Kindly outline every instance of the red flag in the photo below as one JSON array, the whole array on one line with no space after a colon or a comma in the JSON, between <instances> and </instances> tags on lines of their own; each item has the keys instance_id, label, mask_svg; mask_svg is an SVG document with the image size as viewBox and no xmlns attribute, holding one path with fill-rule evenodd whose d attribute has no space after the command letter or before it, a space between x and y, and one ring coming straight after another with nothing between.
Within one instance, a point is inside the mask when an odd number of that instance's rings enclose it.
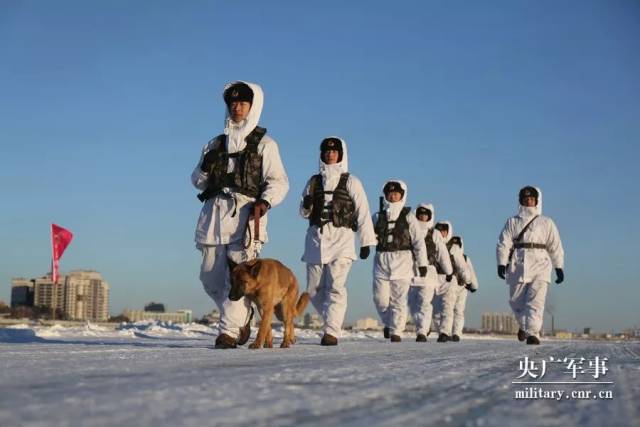
<instances>
[{"instance_id":1,"label":"red flag","mask_svg":"<svg viewBox=\"0 0 640 427\"><path fill-rule=\"evenodd\" d=\"M55 224L51 224L52 240L52 281L57 284L59 268L59 261L67 247L73 238L73 234L68 230Z\"/></svg>"}]
</instances>

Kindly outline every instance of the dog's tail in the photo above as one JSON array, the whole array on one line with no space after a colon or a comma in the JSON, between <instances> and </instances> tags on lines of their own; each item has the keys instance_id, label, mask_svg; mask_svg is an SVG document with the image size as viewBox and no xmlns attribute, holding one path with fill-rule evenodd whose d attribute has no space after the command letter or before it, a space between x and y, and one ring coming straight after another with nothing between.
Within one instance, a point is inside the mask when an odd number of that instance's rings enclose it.
<instances>
[{"instance_id":1,"label":"dog's tail","mask_svg":"<svg viewBox=\"0 0 640 427\"><path fill-rule=\"evenodd\" d=\"M297 316L301 315L304 311L310 299L309 292L305 292L300 295L295 308L296 310L295 316Z\"/></svg>"}]
</instances>

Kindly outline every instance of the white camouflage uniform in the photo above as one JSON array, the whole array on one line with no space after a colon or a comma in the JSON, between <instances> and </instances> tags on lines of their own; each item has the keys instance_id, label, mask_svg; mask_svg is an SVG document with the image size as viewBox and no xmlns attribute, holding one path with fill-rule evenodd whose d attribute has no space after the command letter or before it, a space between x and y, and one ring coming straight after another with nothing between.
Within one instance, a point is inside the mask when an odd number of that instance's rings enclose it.
<instances>
[{"instance_id":1,"label":"white camouflage uniform","mask_svg":"<svg viewBox=\"0 0 640 427\"><path fill-rule=\"evenodd\" d=\"M355 249L355 233L351 228L336 227L330 222L320 227L311 224L306 231L305 248L302 260L307 263L307 289L313 305L324 321L323 332L337 338L341 336L341 331L347 308L347 296L346 281L353 261L357 259ZM361 246L371 246L377 244L367 198L363 186L359 179L350 174L345 186L355 205L355 214ZM325 164L321 159L318 164L324 191L333 191L339 183L341 174L348 172L348 156L346 143L340 139L342 146L342 158L340 162L330 165ZM305 209L303 205L304 197L310 194L310 179L303 192L300 207L300 213L303 218L309 218L313 209ZM325 206L332 202L333 194L325 194L324 198Z\"/></svg>"},{"instance_id":2,"label":"white camouflage uniform","mask_svg":"<svg viewBox=\"0 0 640 427\"><path fill-rule=\"evenodd\" d=\"M408 222L411 239L412 250L387 251L383 252L377 251L374 258L373 279L373 291L374 303L384 326L389 328L391 335L401 335L405 328L407 313L408 293L411 281L414 276L414 255L417 266L427 266L428 263L425 242L416 217L410 213L406 217ZM407 188L404 182L397 180L392 180L387 182L398 182L404 191L401 201L393 203L385 201L385 209L382 214L386 214L389 221L395 221L398 217L406 202L407 196ZM379 213L373 215L373 223L376 224ZM388 227L392 228L393 222Z\"/></svg>"},{"instance_id":3,"label":"white camouflage uniform","mask_svg":"<svg viewBox=\"0 0 640 427\"><path fill-rule=\"evenodd\" d=\"M415 276L412 279L408 297L409 309L414 321L416 328L416 334L422 334L426 336L430 329L432 320L433 310L432 302L436 288L440 285L436 265L428 265L427 275L420 278L417 266L413 267ZM428 253L429 257L434 257L436 262L446 274L452 274L453 270L446 244L439 231L433 229L432 238L436 250L435 254ZM435 211L432 204L427 204L421 203L418 208L422 207L431 211L431 218L428 222L418 221L417 222L422 232L423 241L427 237L429 230L432 230L435 223Z\"/></svg>"},{"instance_id":4,"label":"white camouflage uniform","mask_svg":"<svg viewBox=\"0 0 640 427\"><path fill-rule=\"evenodd\" d=\"M223 193L205 201L198 219L195 235L196 247L202 252L202 260L200 278L206 292L215 302L221 313L219 332L237 338L240 329L248 319L250 303L244 297L237 301L228 300L230 281L227 260L229 258L238 263L252 259L256 255L252 240L245 231L248 219L255 199L225 188ZM272 208L283 200L289 189L288 178L281 160L276 142L266 134L258 145L258 153L262 155L262 181L265 185L260 198L268 202ZM246 146L245 138L258 124L263 105L263 91L257 84L242 81L253 90L253 100L250 112L245 120L237 124L230 119L228 109L225 118L225 128L227 151L231 153L242 151ZM205 190L207 186L208 174L201 171L200 167L205 156L213 147L216 142L215 138L203 147L201 157L191 176L192 183L198 190ZM266 213L260 220L260 242L267 242L266 228L268 217ZM228 173L234 170L235 158L229 158ZM252 237L254 234L253 221L248 221ZM225 86L225 90L231 86L240 82L233 82Z\"/></svg>"},{"instance_id":5,"label":"white camouflage uniform","mask_svg":"<svg viewBox=\"0 0 640 427\"><path fill-rule=\"evenodd\" d=\"M457 245L453 245L449 251L452 261L452 265L455 273L449 282L446 281L446 274L439 274L440 286L436 290L436 295L434 298L434 323L438 332L451 336L453 324L455 303L460 292L465 291L464 285L471 281L471 277L465 261L462 249ZM449 228L448 234L444 239L447 244L454 235L452 224L448 221L441 221L441 223L447 224ZM458 275L464 283L459 284Z\"/></svg>"},{"instance_id":6,"label":"white camouflage uniform","mask_svg":"<svg viewBox=\"0 0 640 427\"><path fill-rule=\"evenodd\" d=\"M543 324L544 305L552 268L564 268L564 251L558 230L552 219L542 215L542 193L540 189L536 188L538 192L538 203L536 207L527 207L520 205L518 214L508 219L499 236L496 251L498 265L506 265L506 281L509 286L510 305L521 329L529 336L539 337ZM536 243L545 245L545 249L518 248L514 250L511 260L509 262L509 253L522 229L537 215L539 215L531 224L520 241L522 243Z\"/></svg>"}]
</instances>

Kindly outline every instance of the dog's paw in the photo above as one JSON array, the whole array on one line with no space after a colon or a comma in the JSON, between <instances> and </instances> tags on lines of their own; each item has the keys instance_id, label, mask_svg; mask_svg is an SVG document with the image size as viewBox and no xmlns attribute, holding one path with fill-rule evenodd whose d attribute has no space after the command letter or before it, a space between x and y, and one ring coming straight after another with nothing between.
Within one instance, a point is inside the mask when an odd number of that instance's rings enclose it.
<instances>
[{"instance_id":1,"label":"dog's paw","mask_svg":"<svg viewBox=\"0 0 640 427\"><path fill-rule=\"evenodd\" d=\"M255 342L254 342L247 347L250 349L260 349L262 347L259 343Z\"/></svg>"},{"instance_id":2,"label":"dog's paw","mask_svg":"<svg viewBox=\"0 0 640 427\"><path fill-rule=\"evenodd\" d=\"M281 348L288 348L290 347L290 343L287 341L283 341L280 347Z\"/></svg>"}]
</instances>

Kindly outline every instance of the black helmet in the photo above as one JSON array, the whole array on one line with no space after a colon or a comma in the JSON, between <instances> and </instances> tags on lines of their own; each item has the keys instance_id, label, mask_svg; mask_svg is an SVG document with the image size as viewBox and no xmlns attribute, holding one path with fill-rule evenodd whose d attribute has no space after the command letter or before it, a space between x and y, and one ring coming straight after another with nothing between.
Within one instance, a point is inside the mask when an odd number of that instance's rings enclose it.
<instances>
[{"instance_id":1,"label":"black helmet","mask_svg":"<svg viewBox=\"0 0 640 427\"><path fill-rule=\"evenodd\" d=\"M254 95L253 91L246 83L239 82L234 84L224 91L223 98L228 107L232 102L248 102L252 104Z\"/></svg>"},{"instance_id":2,"label":"black helmet","mask_svg":"<svg viewBox=\"0 0 640 427\"><path fill-rule=\"evenodd\" d=\"M439 231L444 231L448 232L449 230L449 225L445 223L440 223L440 222L435 225L435 229L436 229Z\"/></svg>"},{"instance_id":3,"label":"black helmet","mask_svg":"<svg viewBox=\"0 0 640 427\"><path fill-rule=\"evenodd\" d=\"M338 151L338 163L342 161L343 155L343 149L341 140L337 138L333 137L329 137L324 139L321 144L320 149L321 155L321 159L324 161L323 157L326 151L333 150Z\"/></svg>"},{"instance_id":4,"label":"black helmet","mask_svg":"<svg viewBox=\"0 0 640 427\"><path fill-rule=\"evenodd\" d=\"M536 201L536 206L538 203L539 197L539 193L536 188L535 188L531 186L525 186L520 190L519 195L519 202L522 206L524 203L524 199L528 197L533 197Z\"/></svg>"},{"instance_id":5,"label":"black helmet","mask_svg":"<svg viewBox=\"0 0 640 427\"><path fill-rule=\"evenodd\" d=\"M386 183L383 189L383 193L386 195L391 192L399 192L401 195L401 197L404 197L404 193L405 193L400 183L395 181L391 181Z\"/></svg>"},{"instance_id":6,"label":"black helmet","mask_svg":"<svg viewBox=\"0 0 640 427\"><path fill-rule=\"evenodd\" d=\"M419 206L416 211L416 216L425 215L427 214L429 222L432 218L432 214L431 210L423 206Z\"/></svg>"}]
</instances>

